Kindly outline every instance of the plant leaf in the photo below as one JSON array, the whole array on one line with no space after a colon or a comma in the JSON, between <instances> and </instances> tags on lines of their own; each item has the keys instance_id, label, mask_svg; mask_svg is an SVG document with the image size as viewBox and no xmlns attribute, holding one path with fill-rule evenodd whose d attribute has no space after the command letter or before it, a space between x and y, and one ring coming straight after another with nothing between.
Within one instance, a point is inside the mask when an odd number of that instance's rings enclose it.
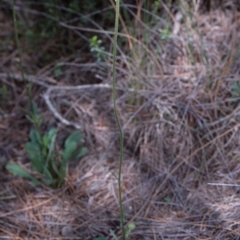
<instances>
[{"instance_id":1,"label":"plant leaf","mask_svg":"<svg viewBox=\"0 0 240 240\"><path fill-rule=\"evenodd\" d=\"M113 230L110 229L110 232L113 237L115 240L119 240L115 233L114 234Z\"/></svg>"},{"instance_id":2,"label":"plant leaf","mask_svg":"<svg viewBox=\"0 0 240 240\"><path fill-rule=\"evenodd\" d=\"M55 174L55 175L59 176L59 170L57 166L55 159L56 160L55 158L51 160L51 167Z\"/></svg>"},{"instance_id":3,"label":"plant leaf","mask_svg":"<svg viewBox=\"0 0 240 240\"><path fill-rule=\"evenodd\" d=\"M44 159L44 167L43 174L47 176L48 178L53 179L54 179L54 172L51 172L52 168L52 161L54 161L56 160L54 151L54 147L57 131L55 128L51 128L46 136L47 136L49 142L47 147L48 149L46 156Z\"/></svg>"},{"instance_id":4,"label":"plant leaf","mask_svg":"<svg viewBox=\"0 0 240 240\"><path fill-rule=\"evenodd\" d=\"M49 179L54 179L54 174L51 170L51 166L45 164L43 172L44 176ZM50 163L52 162L50 161L49 161Z\"/></svg>"},{"instance_id":5,"label":"plant leaf","mask_svg":"<svg viewBox=\"0 0 240 240\"><path fill-rule=\"evenodd\" d=\"M39 145L33 142L28 142L24 145L25 149L29 155L30 158L40 157L38 156L41 155L41 148L40 150Z\"/></svg>"},{"instance_id":6,"label":"plant leaf","mask_svg":"<svg viewBox=\"0 0 240 240\"><path fill-rule=\"evenodd\" d=\"M73 152L76 148L77 147L77 143L74 141L68 141L66 145L65 146L64 152L63 152L62 156L62 160L61 164L64 164L64 166L69 159L70 159Z\"/></svg>"},{"instance_id":7,"label":"plant leaf","mask_svg":"<svg viewBox=\"0 0 240 240\"><path fill-rule=\"evenodd\" d=\"M66 164L67 161L80 157L86 154L87 153L87 149L85 148L77 148L77 146L80 141L82 137L82 135L79 131L75 131L66 139L65 143L65 147L64 151L62 155L62 163L65 164Z\"/></svg>"},{"instance_id":8,"label":"plant leaf","mask_svg":"<svg viewBox=\"0 0 240 240\"><path fill-rule=\"evenodd\" d=\"M74 150L76 151L73 151L69 159L69 160L73 160L77 158L79 158L85 155L88 151L89 150L85 147L80 147L76 149Z\"/></svg>"},{"instance_id":9,"label":"plant leaf","mask_svg":"<svg viewBox=\"0 0 240 240\"><path fill-rule=\"evenodd\" d=\"M18 165L13 163L9 163L6 165L6 169L10 172L15 176L16 176L29 179L30 180L31 180L34 185L40 185L41 183L34 177L25 169Z\"/></svg>"},{"instance_id":10,"label":"plant leaf","mask_svg":"<svg viewBox=\"0 0 240 240\"><path fill-rule=\"evenodd\" d=\"M44 181L43 182L48 185L53 185L57 183L57 180L55 179L50 179L46 178L42 180Z\"/></svg>"},{"instance_id":11,"label":"plant leaf","mask_svg":"<svg viewBox=\"0 0 240 240\"><path fill-rule=\"evenodd\" d=\"M31 122L33 122L33 120L31 116L27 115L25 117Z\"/></svg>"},{"instance_id":12,"label":"plant leaf","mask_svg":"<svg viewBox=\"0 0 240 240\"><path fill-rule=\"evenodd\" d=\"M37 105L35 101L31 101L30 104L30 109L33 115L37 116L38 115L37 110Z\"/></svg>"},{"instance_id":13,"label":"plant leaf","mask_svg":"<svg viewBox=\"0 0 240 240\"><path fill-rule=\"evenodd\" d=\"M67 147L70 142L76 142L78 144L80 141L82 137L82 134L78 131L74 131L73 133L69 135L67 139L65 141L64 148L68 148Z\"/></svg>"},{"instance_id":14,"label":"plant leaf","mask_svg":"<svg viewBox=\"0 0 240 240\"><path fill-rule=\"evenodd\" d=\"M44 135L42 139L42 142L45 148L47 148L49 143L49 139L47 135Z\"/></svg>"},{"instance_id":15,"label":"plant leaf","mask_svg":"<svg viewBox=\"0 0 240 240\"><path fill-rule=\"evenodd\" d=\"M56 128L51 128L48 133L47 135L48 141L48 147L49 151L52 151L53 150L56 138L57 130Z\"/></svg>"},{"instance_id":16,"label":"plant leaf","mask_svg":"<svg viewBox=\"0 0 240 240\"><path fill-rule=\"evenodd\" d=\"M30 138L32 142L38 144L40 148L41 144L41 136L39 132L34 129L32 129L29 134Z\"/></svg>"},{"instance_id":17,"label":"plant leaf","mask_svg":"<svg viewBox=\"0 0 240 240\"><path fill-rule=\"evenodd\" d=\"M24 146L29 156L32 166L37 172L42 173L43 173L44 165L42 153L41 152L41 148L40 150L39 145L33 142L29 142L24 145Z\"/></svg>"},{"instance_id":18,"label":"plant leaf","mask_svg":"<svg viewBox=\"0 0 240 240\"><path fill-rule=\"evenodd\" d=\"M29 172L20 166L16 164L12 163L8 163L6 167L8 171L12 173L13 175L26 178L31 178L32 176Z\"/></svg>"},{"instance_id":19,"label":"plant leaf","mask_svg":"<svg viewBox=\"0 0 240 240\"><path fill-rule=\"evenodd\" d=\"M58 173L60 181L63 181L66 175L66 165L65 167L62 163L61 165Z\"/></svg>"}]
</instances>

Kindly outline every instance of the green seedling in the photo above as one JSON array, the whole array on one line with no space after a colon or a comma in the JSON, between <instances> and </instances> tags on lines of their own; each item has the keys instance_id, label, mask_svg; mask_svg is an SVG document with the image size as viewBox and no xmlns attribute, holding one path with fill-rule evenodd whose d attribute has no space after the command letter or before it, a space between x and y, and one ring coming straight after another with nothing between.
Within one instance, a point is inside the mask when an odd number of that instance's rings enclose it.
<instances>
[{"instance_id":1,"label":"green seedling","mask_svg":"<svg viewBox=\"0 0 240 240\"><path fill-rule=\"evenodd\" d=\"M136 227L134 223L130 223L126 226L125 231L125 238L128 240L130 239L130 235L131 233Z\"/></svg>"},{"instance_id":2,"label":"green seedling","mask_svg":"<svg viewBox=\"0 0 240 240\"><path fill-rule=\"evenodd\" d=\"M61 66L57 65L56 65L54 69L54 76L56 77L60 76L63 72L62 71Z\"/></svg>"},{"instance_id":3,"label":"green seedling","mask_svg":"<svg viewBox=\"0 0 240 240\"><path fill-rule=\"evenodd\" d=\"M42 120L42 116L39 114L38 113L37 106L35 102L33 101L31 101L30 104L30 114L28 115L26 115L26 117L34 126L37 131L40 132L40 127ZM31 91L32 91L31 89L31 85L29 85L27 89L28 94L30 95Z\"/></svg>"},{"instance_id":4,"label":"green seedling","mask_svg":"<svg viewBox=\"0 0 240 240\"><path fill-rule=\"evenodd\" d=\"M169 29L168 28L164 28L161 33L161 39L164 40L168 39L169 38L171 33Z\"/></svg>"},{"instance_id":5,"label":"green seedling","mask_svg":"<svg viewBox=\"0 0 240 240\"><path fill-rule=\"evenodd\" d=\"M155 0L153 4L152 5L152 11L155 15L156 14L161 4L160 1Z\"/></svg>"},{"instance_id":6,"label":"green seedling","mask_svg":"<svg viewBox=\"0 0 240 240\"><path fill-rule=\"evenodd\" d=\"M98 39L98 38L96 35L91 38L90 39L90 44L89 42L90 47L90 51L94 54L94 56L97 60L98 61L103 61L105 57L103 53L105 49L102 45L102 40Z\"/></svg>"},{"instance_id":7,"label":"green seedling","mask_svg":"<svg viewBox=\"0 0 240 240\"><path fill-rule=\"evenodd\" d=\"M172 201L172 199L168 196L167 195L164 199L167 204L170 204Z\"/></svg>"},{"instance_id":8,"label":"green seedling","mask_svg":"<svg viewBox=\"0 0 240 240\"><path fill-rule=\"evenodd\" d=\"M130 239L130 234L135 228L135 224L133 223L129 223L125 228L125 239L128 240ZM113 230L110 230L110 233L114 239L115 240L119 240L119 239L116 234L115 234ZM93 239L95 240L107 240L107 238L103 237L99 237L97 238Z\"/></svg>"}]
</instances>

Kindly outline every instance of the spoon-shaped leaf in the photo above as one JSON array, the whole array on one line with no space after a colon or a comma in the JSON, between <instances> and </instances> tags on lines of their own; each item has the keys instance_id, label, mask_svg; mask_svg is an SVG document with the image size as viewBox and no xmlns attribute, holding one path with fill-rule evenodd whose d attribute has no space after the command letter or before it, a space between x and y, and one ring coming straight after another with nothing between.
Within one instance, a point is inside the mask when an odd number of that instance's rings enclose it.
<instances>
[{"instance_id":1,"label":"spoon-shaped leaf","mask_svg":"<svg viewBox=\"0 0 240 240\"><path fill-rule=\"evenodd\" d=\"M20 177L26 178L30 180L31 180L34 185L40 185L41 183L34 177L25 169L18 165L13 163L9 163L6 165L6 169L14 175Z\"/></svg>"}]
</instances>

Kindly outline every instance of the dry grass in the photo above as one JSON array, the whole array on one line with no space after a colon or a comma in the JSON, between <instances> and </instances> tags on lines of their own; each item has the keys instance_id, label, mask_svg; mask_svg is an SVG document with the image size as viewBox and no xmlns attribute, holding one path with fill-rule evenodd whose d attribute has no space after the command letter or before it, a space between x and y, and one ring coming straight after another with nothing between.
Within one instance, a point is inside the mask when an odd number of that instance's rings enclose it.
<instances>
[{"instance_id":1,"label":"dry grass","mask_svg":"<svg viewBox=\"0 0 240 240\"><path fill-rule=\"evenodd\" d=\"M131 239L185 239L240 239L239 195L240 157L239 145L240 133L240 111L239 106L240 88L237 95L233 97L233 88L240 79L239 66L240 13L226 4L222 8L205 13L195 12L191 17L186 13L187 7L182 0L182 23L177 22L174 14L170 16L165 6L170 25L170 30L178 31L162 40L161 29L165 28L166 20L159 17L151 27L144 25L141 19L134 16L134 28L129 27L122 40L126 42L120 53L118 61L118 105L125 138L123 173L124 207L127 222L133 221L137 226L131 235ZM74 126L84 131L85 144L89 147L89 155L70 164L66 183L62 189L33 188L28 182L12 176L3 170L1 175L0 196L0 239L93 239L99 236L109 236L110 228L120 235L117 181L113 174L117 172L119 135L116 128L111 97L111 56L107 62L88 62L79 56L61 61L62 74L54 79L54 64L38 70L37 74L26 79L33 81L33 93L44 116L44 130L54 125L58 125L61 141ZM6 47L0 58L0 81L8 86L8 101L0 103L4 115L0 119L0 146L6 146L14 160L29 167L23 145L28 139L29 126L21 109L27 107L28 100L16 64L17 59L13 49L8 51ZM4 25L1 37L12 34L11 18ZM113 33L97 29L107 39ZM81 32L85 28L72 27L72 30ZM27 52L23 54L26 63L30 57ZM127 5L128 10L134 10L133 6ZM38 67L28 65L31 70Z\"/></svg>"}]
</instances>

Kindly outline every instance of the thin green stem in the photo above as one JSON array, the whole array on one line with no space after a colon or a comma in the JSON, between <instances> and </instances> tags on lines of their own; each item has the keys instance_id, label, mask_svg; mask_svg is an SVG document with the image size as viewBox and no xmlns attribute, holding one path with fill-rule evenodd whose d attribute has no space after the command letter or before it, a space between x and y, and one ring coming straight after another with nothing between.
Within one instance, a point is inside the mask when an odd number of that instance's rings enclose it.
<instances>
[{"instance_id":1,"label":"thin green stem","mask_svg":"<svg viewBox=\"0 0 240 240\"><path fill-rule=\"evenodd\" d=\"M31 103L32 99L31 92L31 82L28 86L27 80L26 82L25 79L23 67L22 58L22 54L19 41L18 32L18 27L17 22L16 11L14 5L15 7L15 2L16 1L12 0L12 6L13 16L14 26L15 40L18 53L19 57L19 63L22 80L25 82L25 85L27 92L28 97Z\"/></svg>"},{"instance_id":2,"label":"thin green stem","mask_svg":"<svg viewBox=\"0 0 240 240\"><path fill-rule=\"evenodd\" d=\"M120 0L115 0L116 2L115 26L114 34L113 57L112 77L112 93L114 109L114 113L117 125L119 130L120 136L120 156L119 163L118 180L119 198L120 212L121 224L122 234L123 240L126 240L124 224L124 215L122 199L122 193L121 178L122 172L123 152L123 133L120 122L118 114L117 106L116 101L116 62L117 48L118 28L119 24Z\"/></svg>"},{"instance_id":3,"label":"thin green stem","mask_svg":"<svg viewBox=\"0 0 240 240\"><path fill-rule=\"evenodd\" d=\"M25 79L24 77L24 73L23 69L22 58L21 50L19 42L18 31L17 21L15 8L14 7L15 3L14 0L12 0L12 4L13 14L14 27L15 39L18 53L20 62L19 61L21 74L23 80Z\"/></svg>"}]
</instances>

